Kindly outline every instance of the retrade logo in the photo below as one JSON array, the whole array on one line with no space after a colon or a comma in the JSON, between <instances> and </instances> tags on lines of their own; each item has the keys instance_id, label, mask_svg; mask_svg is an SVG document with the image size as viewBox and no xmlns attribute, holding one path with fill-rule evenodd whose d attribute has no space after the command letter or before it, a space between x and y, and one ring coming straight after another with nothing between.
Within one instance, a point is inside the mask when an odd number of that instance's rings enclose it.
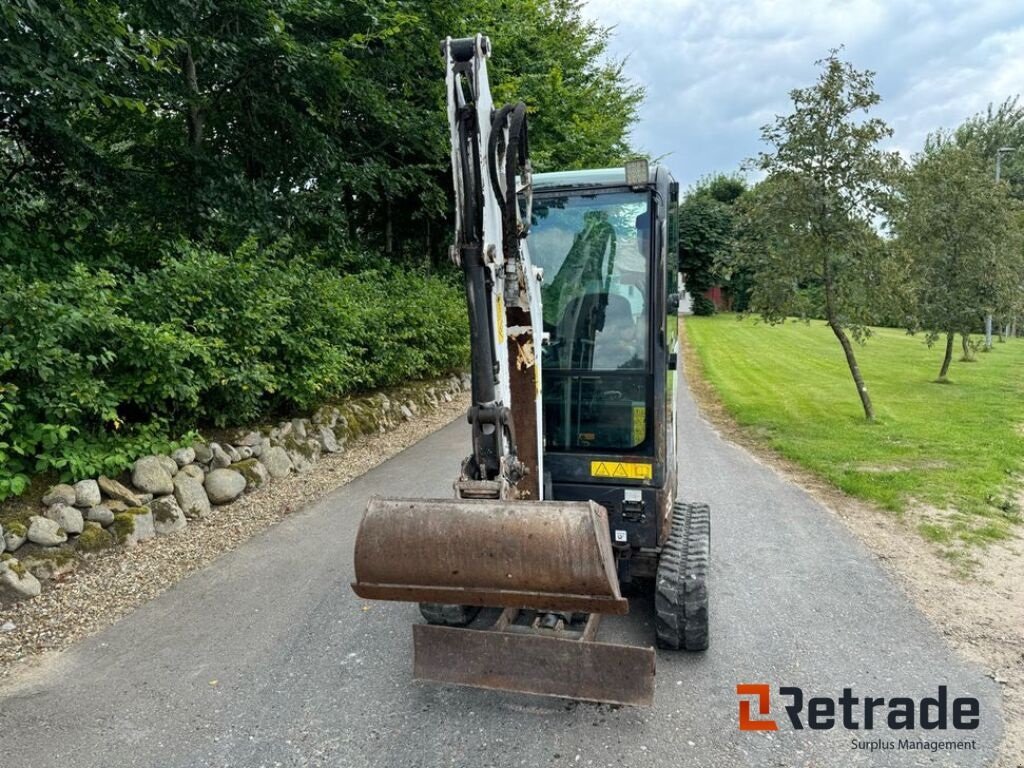
<instances>
[{"instance_id":1,"label":"retrade logo","mask_svg":"<svg viewBox=\"0 0 1024 768\"><path fill-rule=\"evenodd\" d=\"M739 730L744 731L774 731L778 729L777 723L772 719L753 719L751 715L751 708L752 700L748 698L741 698L739 704ZM737 684L736 693L741 696L754 696L757 703L757 710L759 715L764 716L770 714L770 686L766 684Z\"/></svg>"},{"instance_id":2,"label":"retrade logo","mask_svg":"<svg viewBox=\"0 0 1024 768\"><path fill-rule=\"evenodd\" d=\"M791 686L778 687L778 697L782 704L779 716L784 712L793 730L829 730L837 727L847 730L872 730L880 727L895 731L930 730L975 730L980 725L980 701L967 695L950 699L946 685L939 685L936 695L918 699L902 696L891 697L855 696L852 688L844 688L840 696L805 696L803 689ZM736 692L739 697L738 722L740 731L777 731L780 723L772 717L771 686L763 683L736 685Z\"/></svg>"}]
</instances>

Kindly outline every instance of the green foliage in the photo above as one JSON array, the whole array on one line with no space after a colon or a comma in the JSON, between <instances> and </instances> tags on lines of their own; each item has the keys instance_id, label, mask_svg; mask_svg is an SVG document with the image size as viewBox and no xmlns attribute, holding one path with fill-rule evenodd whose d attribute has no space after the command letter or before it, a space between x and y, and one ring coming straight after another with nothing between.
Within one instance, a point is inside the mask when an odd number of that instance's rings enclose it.
<instances>
[{"instance_id":1,"label":"green foliage","mask_svg":"<svg viewBox=\"0 0 1024 768\"><path fill-rule=\"evenodd\" d=\"M496 99L524 100L532 110L531 139L535 168L548 169L612 164L630 153L627 136L644 92L623 77L621 63L606 58L609 30L584 18L577 0L537 0L410 3L403 0L200 0L196 2L11 0L0 13L0 72L0 180L0 260L44 272L59 266L58 255L111 269L150 268L167 243L186 236L230 252L252 235L265 244L289 235L298 246L342 254L351 242L387 251L389 257L438 262L445 251L450 172L443 69L438 44L445 37L488 33L495 52L492 67Z\"/></svg>"},{"instance_id":2,"label":"green foliage","mask_svg":"<svg viewBox=\"0 0 1024 768\"><path fill-rule=\"evenodd\" d=\"M489 65L494 83L493 89L495 101L524 101L528 106L532 164L537 171L592 168L619 165L633 153L628 141L629 129L636 120L645 89L625 79L622 62L608 58L608 44L612 30L582 16L580 0L529 0L510 4L479 2L454 6L462 17L451 27L466 35L483 32L491 37L494 53Z\"/></svg>"},{"instance_id":3,"label":"green foliage","mask_svg":"<svg viewBox=\"0 0 1024 768\"><path fill-rule=\"evenodd\" d=\"M824 315L859 337L866 334L872 308L883 298L878 294L880 272L888 260L873 225L891 206L890 186L900 166L898 155L878 149L878 144L893 133L879 118L861 117L881 100L873 88L873 73L856 70L833 53L820 63L822 72L815 86L792 91L793 111L763 129L762 138L774 151L762 153L752 164L769 175L744 202L746 247L737 260L756 274L751 307L773 322L807 312L805 287L820 286Z\"/></svg>"},{"instance_id":4,"label":"green foliage","mask_svg":"<svg viewBox=\"0 0 1024 768\"><path fill-rule=\"evenodd\" d=\"M1009 184L1011 196L1024 201L1024 105L1020 104L1020 96L1013 96L997 106L990 104L984 113L980 113L968 119L948 137L959 146L975 154L979 162L983 164L991 177L995 172L997 150L1003 148L1010 148L1016 151L1001 154L1001 179ZM936 135L930 138L926 151L940 138Z\"/></svg>"},{"instance_id":5,"label":"green foliage","mask_svg":"<svg viewBox=\"0 0 1024 768\"><path fill-rule=\"evenodd\" d=\"M714 315L715 305L704 294L711 288L726 281L718 265L730 263L735 232L735 216L733 205L747 190L744 180L731 176L719 175L702 181L689 192L680 206L679 233L680 269L688 291L692 297L694 315Z\"/></svg>"},{"instance_id":6,"label":"green foliage","mask_svg":"<svg viewBox=\"0 0 1024 768\"><path fill-rule=\"evenodd\" d=\"M1024 273L1024 207L1010 195L1008 185L995 183L983 158L939 134L930 138L926 151L916 157L913 167L902 177L900 203L893 221L899 248L909 261L913 297L911 330L925 329L930 344L940 336L968 335L977 329L986 313L1008 317L1018 300Z\"/></svg>"},{"instance_id":7,"label":"green foliage","mask_svg":"<svg viewBox=\"0 0 1024 768\"><path fill-rule=\"evenodd\" d=\"M63 279L26 279L7 267L0 274L0 498L22 492L32 474L55 469L65 481L121 471L140 455L166 452L193 439L196 426L246 423L274 411L303 411L343 394L440 374L464 365L468 357L466 315L460 289L449 279L389 269L344 275L295 254L285 259L286 244L263 250L250 241L230 256L183 243L169 253L158 268L127 282L102 271L92 274L74 264ZM169 434L183 435L177 443L166 439Z\"/></svg>"}]
</instances>

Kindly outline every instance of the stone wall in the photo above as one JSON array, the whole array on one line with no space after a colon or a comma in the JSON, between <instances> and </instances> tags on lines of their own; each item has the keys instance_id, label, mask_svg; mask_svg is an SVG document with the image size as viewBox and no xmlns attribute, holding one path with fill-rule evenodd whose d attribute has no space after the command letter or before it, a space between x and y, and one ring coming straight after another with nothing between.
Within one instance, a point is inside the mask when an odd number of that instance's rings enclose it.
<instances>
[{"instance_id":1,"label":"stone wall","mask_svg":"<svg viewBox=\"0 0 1024 768\"><path fill-rule=\"evenodd\" d=\"M120 478L101 477L52 487L43 498L40 513L0 529L0 604L38 596L44 583L74 570L93 553L111 548L133 546L148 539L188 531L189 521L216 514L216 509L269 482L297 473L308 472L324 453L343 453L349 443L366 434L381 433L451 400L470 387L466 374L428 382L420 382L322 407L308 418L296 418L256 429L229 430L222 441L202 442L173 451L169 456L147 456L137 460L130 471Z\"/></svg>"}]
</instances>

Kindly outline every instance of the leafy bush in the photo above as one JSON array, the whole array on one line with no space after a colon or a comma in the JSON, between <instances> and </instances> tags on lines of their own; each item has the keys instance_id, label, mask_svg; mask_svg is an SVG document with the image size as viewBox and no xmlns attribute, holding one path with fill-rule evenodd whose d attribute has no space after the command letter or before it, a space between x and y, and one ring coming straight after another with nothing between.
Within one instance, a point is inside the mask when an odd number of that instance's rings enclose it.
<instances>
[{"instance_id":1,"label":"leafy bush","mask_svg":"<svg viewBox=\"0 0 1024 768\"><path fill-rule=\"evenodd\" d=\"M249 243L229 255L181 243L152 271L127 278L73 264L59 280L27 279L9 268L0 268L0 499L22 492L33 473L56 469L67 480L123 469L140 454L169 450L172 438L204 425L245 424L273 412L308 411L323 402L353 392L444 373L464 365L468 357L468 333L461 291L453 280L388 269L342 275L309 258L288 254L286 243L268 250Z\"/></svg>"}]
</instances>

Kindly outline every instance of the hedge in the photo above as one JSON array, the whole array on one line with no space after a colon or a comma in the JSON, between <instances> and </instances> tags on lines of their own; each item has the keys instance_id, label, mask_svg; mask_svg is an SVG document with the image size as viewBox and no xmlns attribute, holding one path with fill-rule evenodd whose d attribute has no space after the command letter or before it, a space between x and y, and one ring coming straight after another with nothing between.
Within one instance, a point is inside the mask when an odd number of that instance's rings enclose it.
<instances>
[{"instance_id":1,"label":"hedge","mask_svg":"<svg viewBox=\"0 0 1024 768\"><path fill-rule=\"evenodd\" d=\"M10 267L0 267L0 499L21 493L32 474L56 469L65 481L121 470L139 455L162 450L200 426L244 425L274 412L305 412L345 394L441 374L463 366L468 358L468 331L462 290L452 277L420 275L390 266L342 275L315 257L298 257L249 244L227 254L181 243L151 272L124 275L71 264L60 279L26 278Z\"/></svg>"}]
</instances>

